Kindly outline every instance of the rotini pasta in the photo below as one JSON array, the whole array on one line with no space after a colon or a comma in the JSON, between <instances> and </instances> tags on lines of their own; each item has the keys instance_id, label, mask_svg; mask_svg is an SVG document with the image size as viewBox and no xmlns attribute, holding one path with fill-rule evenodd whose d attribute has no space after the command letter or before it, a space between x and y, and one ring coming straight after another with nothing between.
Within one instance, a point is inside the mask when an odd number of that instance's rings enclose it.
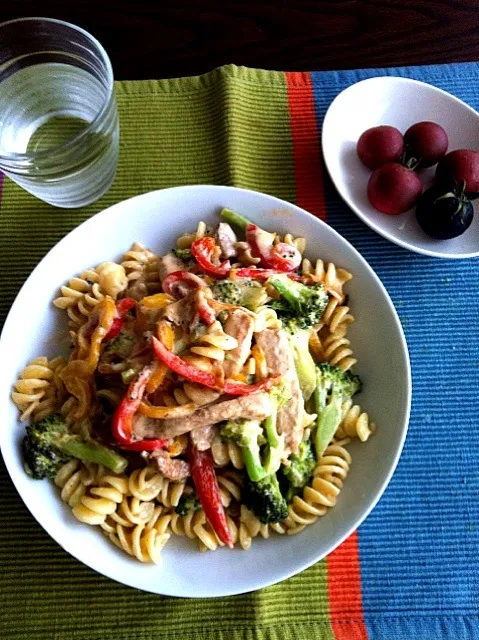
<instances>
[{"instance_id":1,"label":"rotini pasta","mask_svg":"<svg viewBox=\"0 0 479 640\"><path fill-rule=\"evenodd\" d=\"M128 284L128 280L125 269L122 265L112 262L104 262L96 268L99 278L99 286L105 293L115 300L121 292L125 290Z\"/></svg>"},{"instance_id":2,"label":"rotini pasta","mask_svg":"<svg viewBox=\"0 0 479 640\"><path fill-rule=\"evenodd\" d=\"M203 222L201 220L198 224L196 232L189 234L185 234L179 237L177 241L177 245L178 249L185 249L190 248L194 241L202 238L208 235L207 225Z\"/></svg>"},{"instance_id":3,"label":"rotini pasta","mask_svg":"<svg viewBox=\"0 0 479 640\"><path fill-rule=\"evenodd\" d=\"M123 499L128 490L128 479L124 476L107 475L102 477L100 485L89 486L87 491L82 495L78 503L73 506L73 515L82 522L92 525L100 525L105 521L107 516L114 513Z\"/></svg>"},{"instance_id":4,"label":"rotini pasta","mask_svg":"<svg viewBox=\"0 0 479 640\"><path fill-rule=\"evenodd\" d=\"M53 300L53 304L59 309L66 310L69 320L70 333L74 337L79 328L86 322L94 307L105 297L106 293L100 286L100 276L95 269L90 269L83 272L69 281L67 285L62 286L60 290L61 295Z\"/></svg>"},{"instance_id":5,"label":"rotini pasta","mask_svg":"<svg viewBox=\"0 0 479 640\"><path fill-rule=\"evenodd\" d=\"M217 434L212 443L211 448L212 456L215 464L219 467L223 467L230 464L236 469L243 469L244 463L241 448L236 444L232 442L227 442L222 440L221 436Z\"/></svg>"},{"instance_id":6,"label":"rotini pasta","mask_svg":"<svg viewBox=\"0 0 479 640\"><path fill-rule=\"evenodd\" d=\"M151 562L155 564L159 563L161 559L161 552L170 537L170 533L160 533L154 528L148 529L144 524L140 524L129 530L118 523L115 532L107 533L108 537L116 546L141 562Z\"/></svg>"},{"instance_id":7,"label":"rotini pasta","mask_svg":"<svg viewBox=\"0 0 479 640\"><path fill-rule=\"evenodd\" d=\"M232 230L221 226L216 232L200 221L196 230L177 239L177 248L163 257L135 242L119 262L105 261L69 280L53 303L66 312L73 344L69 359L39 357L26 364L11 394L22 420L30 422L23 445L26 469L32 477L51 477L76 520L97 527L114 545L142 563L159 563L163 547L172 535L185 536L204 551L235 545L247 551L256 537L267 539L274 535L297 535L336 505L352 461L346 446L353 437L365 443L377 428L353 397L361 382L351 371L356 363L347 330L354 320L345 288L352 274L332 263L305 259L306 238L247 227L247 240L237 241ZM49 455L43 438L35 453L34 439L52 427L65 435L76 457ZM331 402L331 388L339 379L350 391L342 405ZM334 421L325 438L320 428L323 415ZM336 413L323 414L329 401ZM34 455L40 455L40 465L31 464Z\"/></svg>"},{"instance_id":8,"label":"rotini pasta","mask_svg":"<svg viewBox=\"0 0 479 640\"><path fill-rule=\"evenodd\" d=\"M369 420L369 416L366 412L362 412L360 406L356 404L350 399L343 404L343 415L341 423L336 433L336 437L341 438L349 437L350 438L358 437L362 442L366 442L376 429L376 425Z\"/></svg>"},{"instance_id":9,"label":"rotini pasta","mask_svg":"<svg viewBox=\"0 0 479 640\"><path fill-rule=\"evenodd\" d=\"M49 361L45 356L33 359L24 369L15 384L11 397L16 406L21 412L20 420L25 421L31 418L39 420L46 416L56 413L61 407L66 394L59 376L60 371L65 367L66 362L62 356Z\"/></svg>"},{"instance_id":10,"label":"rotini pasta","mask_svg":"<svg viewBox=\"0 0 479 640\"><path fill-rule=\"evenodd\" d=\"M339 269L332 263L326 264L321 260L317 260L314 267L308 259L303 259L302 266L302 271L303 275L308 277L312 282L322 283L328 292L335 298L341 302L344 300L343 285L353 277L347 270Z\"/></svg>"},{"instance_id":11,"label":"rotini pasta","mask_svg":"<svg viewBox=\"0 0 479 640\"><path fill-rule=\"evenodd\" d=\"M277 329L281 328L281 322L277 315L276 311L270 307L266 306L260 306L256 311L255 316L255 320L254 333L260 333L266 329Z\"/></svg>"},{"instance_id":12,"label":"rotini pasta","mask_svg":"<svg viewBox=\"0 0 479 640\"><path fill-rule=\"evenodd\" d=\"M127 287L124 294L139 300L148 295L161 291L161 285L159 277L158 264L158 256L148 249L139 243L134 243L130 249L122 258L121 265L126 273L127 281Z\"/></svg>"},{"instance_id":13,"label":"rotini pasta","mask_svg":"<svg viewBox=\"0 0 479 640\"><path fill-rule=\"evenodd\" d=\"M209 327L207 331L198 337L199 346L192 346L190 350L194 354L217 361L222 362L225 358L225 351L230 351L235 349L238 345L237 340L232 336L225 333L220 322L217 321Z\"/></svg>"}]
</instances>

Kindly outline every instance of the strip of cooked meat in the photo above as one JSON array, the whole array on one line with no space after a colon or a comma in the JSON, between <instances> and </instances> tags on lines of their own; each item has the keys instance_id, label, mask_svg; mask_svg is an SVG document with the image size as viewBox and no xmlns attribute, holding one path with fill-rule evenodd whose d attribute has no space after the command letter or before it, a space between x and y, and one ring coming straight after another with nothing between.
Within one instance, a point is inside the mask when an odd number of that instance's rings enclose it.
<instances>
[{"instance_id":1,"label":"strip of cooked meat","mask_svg":"<svg viewBox=\"0 0 479 640\"><path fill-rule=\"evenodd\" d=\"M169 253L164 256L160 256L158 263L158 269L159 275L161 282L171 273L185 269L185 266L182 260L177 257L172 253Z\"/></svg>"},{"instance_id":2,"label":"strip of cooked meat","mask_svg":"<svg viewBox=\"0 0 479 640\"><path fill-rule=\"evenodd\" d=\"M151 454L150 458L155 461L160 472L164 477L174 482L185 482L190 473L190 468L188 463L180 459L175 458L171 458L167 452L162 450L156 450Z\"/></svg>"},{"instance_id":3,"label":"strip of cooked meat","mask_svg":"<svg viewBox=\"0 0 479 640\"><path fill-rule=\"evenodd\" d=\"M198 320L198 315L197 311L198 301L197 299L198 291L195 291L177 301L170 304L164 309L163 317L177 326L185 327L188 331Z\"/></svg>"},{"instance_id":4,"label":"strip of cooked meat","mask_svg":"<svg viewBox=\"0 0 479 640\"><path fill-rule=\"evenodd\" d=\"M222 257L227 258L233 257L237 255L236 247L237 239L236 235L232 228L228 223L220 222L217 228L216 234L221 251Z\"/></svg>"},{"instance_id":5,"label":"strip of cooked meat","mask_svg":"<svg viewBox=\"0 0 479 640\"><path fill-rule=\"evenodd\" d=\"M215 437L215 429L214 425L207 425L197 429L192 430L190 433L190 438L193 444L199 451L203 451L209 449Z\"/></svg>"},{"instance_id":6,"label":"strip of cooked meat","mask_svg":"<svg viewBox=\"0 0 479 640\"><path fill-rule=\"evenodd\" d=\"M225 333L233 337L237 340L238 344L236 348L226 353L223 369L226 377L231 377L237 374L241 370L249 355L251 348L254 326L254 320L250 313L246 312L241 309L236 309L230 313L225 323L224 328Z\"/></svg>"},{"instance_id":7,"label":"strip of cooked meat","mask_svg":"<svg viewBox=\"0 0 479 640\"><path fill-rule=\"evenodd\" d=\"M225 420L244 418L262 420L271 414L271 402L268 392L260 392L220 402L199 409L186 418L145 421L134 421L133 430L135 438L140 439L158 437L169 439L184 433Z\"/></svg>"},{"instance_id":8,"label":"strip of cooked meat","mask_svg":"<svg viewBox=\"0 0 479 640\"><path fill-rule=\"evenodd\" d=\"M256 335L256 341L263 351L265 356L269 375L274 376L279 374L283 376L283 380L290 392L291 398L279 411L277 420L278 432L285 435L286 450L296 453L303 436L303 420L304 404L291 350L286 335L283 330L266 329L260 333Z\"/></svg>"}]
</instances>

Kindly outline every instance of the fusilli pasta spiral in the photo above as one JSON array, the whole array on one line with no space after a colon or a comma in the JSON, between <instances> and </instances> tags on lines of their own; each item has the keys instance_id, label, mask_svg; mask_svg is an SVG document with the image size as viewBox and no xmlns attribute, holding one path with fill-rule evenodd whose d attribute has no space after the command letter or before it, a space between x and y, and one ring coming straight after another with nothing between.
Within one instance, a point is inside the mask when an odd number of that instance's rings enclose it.
<instances>
[{"instance_id":1,"label":"fusilli pasta spiral","mask_svg":"<svg viewBox=\"0 0 479 640\"><path fill-rule=\"evenodd\" d=\"M177 245L178 249L183 249L190 248L192 244L195 240L200 239L210 234L208 232L206 224L202 220L198 224L197 229L195 233L185 234L181 236L177 239Z\"/></svg>"},{"instance_id":2,"label":"fusilli pasta spiral","mask_svg":"<svg viewBox=\"0 0 479 640\"><path fill-rule=\"evenodd\" d=\"M214 462L216 466L221 467L231 464L235 469L241 469L244 467L244 463L241 448L236 444L232 442L227 442L222 440L221 436L218 433L215 437L211 446L211 451Z\"/></svg>"},{"instance_id":3,"label":"fusilli pasta spiral","mask_svg":"<svg viewBox=\"0 0 479 640\"><path fill-rule=\"evenodd\" d=\"M344 296L343 287L345 283L349 281L352 277L351 273L343 269L337 267L332 263L326 264L321 260L316 260L314 267L308 259L304 259L302 263L302 271L303 275L309 276L310 281L316 283L322 283L328 293L341 302L344 300Z\"/></svg>"},{"instance_id":4,"label":"fusilli pasta spiral","mask_svg":"<svg viewBox=\"0 0 479 640\"><path fill-rule=\"evenodd\" d=\"M125 475L106 475L101 480L100 484L88 487L88 489L73 508L73 513L78 520L87 524L94 525L101 525L105 520L107 516L114 513L128 491L128 481Z\"/></svg>"},{"instance_id":5,"label":"fusilli pasta spiral","mask_svg":"<svg viewBox=\"0 0 479 640\"><path fill-rule=\"evenodd\" d=\"M138 300L147 295L161 291L161 285L159 277L158 266L159 259L157 255L139 243L134 243L128 252L123 256L121 264L125 271L128 283L125 294Z\"/></svg>"},{"instance_id":6,"label":"fusilli pasta spiral","mask_svg":"<svg viewBox=\"0 0 479 640\"><path fill-rule=\"evenodd\" d=\"M334 443L329 445L314 471L312 484L304 488L301 496L295 496L288 510L288 517L284 522L289 535L298 533L306 526L314 522L336 504L337 498L349 469L351 462L351 456L341 443Z\"/></svg>"},{"instance_id":7,"label":"fusilli pasta spiral","mask_svg":"<svg viewBox=\"0 0 479 640\"><path fill-rule=\"evenodd\" d=\"M105 292L100 285L100 277L95 268L92 268L85 271L70 280L67 285L62 286L60 290L61 295L53 300L53 304L60 309L66 310L69 318L69 326L73 337L78 329L85 323L94 307L105 297Z\"/></svg>"},{"instance_id":8,"label":"fusilli pasta spiral","mask_svg":"<svg viewBox=\"0 0 479 640\"><path fill-rule=\"evenodd\" d=\"M20 420L25 421L31 418L39 420L46 416L51 415L59 411L66 396L65 390L58 375L66 365L65 359L61 357L56 358L49 361L46 357L40 357L32 360L23 370L14 386L14 390L11 395L13 401L21 413Z\"/></svg>"},{"instance_id":9,"label":"fusilli pasta spiral","mask_svg":"<svg viewBox=\"0 0 479 640\"><path fill-rule=\"evenodd\" d=\"M336 438L342 438L347 437L351 438L358 437L362 442L366 442L376 429L376 425L372 422L370 422L368 414L366 412L362 412L360 406L356 404L355 405L351 399L343 404L343 415L341 424L336 433Z\"/></svg>"},{"instance_id":10,"label":"fusilli pasta spiral","mask_svg":"<svg viewBox=\"0 0 479 640\"><path fill-rule=\"evenodd\" d=\"M118 524L115 531L107 534L109 539L119 548L128 554L135 557L140 561L146 563L151 562L155 564L159 563L161 559L161 552L170 537L170 533L160 533L154 528L149 528L144 524L139 524L131 529L126 528Z\"/></svg>"},{"instance_id":11,"label":"fusilli pasta spiral","mask_svg":"<svg viewBox=\"0 0 479 640\"><path fill-rule=\"evenodd\" d=\"M104 262L96 268L99 278L99 283L100 289L115 300L120 293L125 290L128 284L128 279L124 267L118 263L112 262Z\"/></svg>"},{"instance_id":12,"label":"fusilli pasta spiral","mask_svg":"<svg viewBox=\"0 0 479 640\"><path fill-rule=\"evenodd\" d=\"M238 346L237 340L233 337L224 332L222 325L219 321L215 321L214 324L209 327L207 331L198 338L199 346L194 346L189 350L194 354L220 362L224 361L225 357L225 351L230 351L234 349Z\"/></svg>"}]
</instances>

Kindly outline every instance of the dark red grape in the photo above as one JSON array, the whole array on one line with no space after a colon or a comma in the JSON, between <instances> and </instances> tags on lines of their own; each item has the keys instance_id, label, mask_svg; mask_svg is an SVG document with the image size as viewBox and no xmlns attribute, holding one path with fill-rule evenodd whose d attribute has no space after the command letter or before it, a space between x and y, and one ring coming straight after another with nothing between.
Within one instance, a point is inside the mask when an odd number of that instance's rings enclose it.
<instances>
[{"instance_id":1,"label":"dark red grape","mask_svg":"<svg viewBox=\"0 0 479 640\"><path fill-rule=\"evenodd\" d=\"M439 163L436 170L436 183L448 186L455 184L459 186L463 182L465 182L465 190L466 196L473 199L479 195L479 153L475 151L466 149L460 149L448 153Z\"/></svg>"},{"instance_id":2,"label":"dark red grape","mask_svg":"<svg viewBox=\"0 0 479 640\"><path fill-rule=\"evenodd\" d=\"M399 130L391 126L385 125L381 125L366 130L360 137L357 144L357 153L359 158L366 167L373 170L389 162L393 162L399 159L404 149L404 139Z\"/></svg>"},{"instance_id":3,"label":"dark red grape","mask_svg":"<svg viewBox=\"0 0 479 640\"><path fill-rule=\"evenodd\" d=\"M388 163L375 170L371 176L368 183L367 190L368 199L374 208L383 213L390 215L394 215L402 213L412 208L421 194L422 190L422 184L418 175L410 169L398 163Z\"/></svg>"},{"instance_id":4,"label":"dark red grape","mask_svg":"<svg viewBox=\"0 0 479 640\"><path fill-rule=\"evenodd\" d=\"M434 165L446 154L448 146L448 137L444 129L436 123L428 121L424 121L412 125L406 132L404 136L407 158L414 158L418 163L415 168L426 168Z\"/></svg>"}]
</instances>

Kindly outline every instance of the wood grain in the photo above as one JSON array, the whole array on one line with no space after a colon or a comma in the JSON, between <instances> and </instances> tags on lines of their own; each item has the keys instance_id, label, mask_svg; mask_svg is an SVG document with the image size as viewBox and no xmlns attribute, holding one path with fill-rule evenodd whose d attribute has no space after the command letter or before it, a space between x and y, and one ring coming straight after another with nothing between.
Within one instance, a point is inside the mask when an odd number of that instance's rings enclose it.
<instances>
[{"instance_id":1,"label":"wood grain","mask_svg":"<svg viewBox=\"0 0 479 640\"><path fill-rule=\"evenodd\" d=\"M477 0L245 0L241 1L185 0L98 0L62 1L42 0L40 11L38 2L33 0L18 0L1 4L0 20L40 14L70 21L87 29L101 41L110 55L117 79L131 79L173 77L202 73L226 63L281 70L310 70L392 66L479 60L479 15Z\"/></svg>"}]
</instances>

